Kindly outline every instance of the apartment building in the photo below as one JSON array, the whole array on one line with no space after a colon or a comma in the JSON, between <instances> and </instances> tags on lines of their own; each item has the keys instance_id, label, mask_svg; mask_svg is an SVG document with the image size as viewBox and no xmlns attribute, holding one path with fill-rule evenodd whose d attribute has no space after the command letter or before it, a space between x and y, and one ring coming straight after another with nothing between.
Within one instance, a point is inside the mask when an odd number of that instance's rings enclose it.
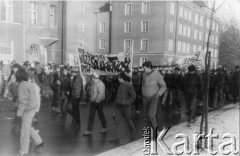
<instances>
[{"instance_id":1,"label":"apartment building","mask_svg":"<svg viewBox=\"0 0 240 156\"><path fill-rule=\"evenodd\" d=\"M134 66L138 66L147 60L151 61L156 65L173 64L180 59L188 55L191 55L198 51L203 50L206 46L206 40L210 25L210 18L211 10L202 3L200 4L189 1L112 1L112 53L122 51L133 43L134 45L134 61L133 59ZM220 24L218 19L214 18L212 33L210 40L210 49L213 53L212 61L213 61L212 67L216 68L218 60L218 47L219 25Z\"/></svg>"},{"instance_id":2,"label":"apartment building","mask_svg":"<svg viewBox=\"0 0 240 156\"><path fill-rule=\"evenodd\" d=\"M87 51L96 53L97 52L103 54L109 54L110 48L109 50L110 44L110 21L109 2L103 1L65 1L63 3L65 8L64 11L64 19L63 23L64 27L64 49L66 57L65 60L71 64L76 63L77 52L77 48L81 48Z\"/></svg>"}]
</instances>

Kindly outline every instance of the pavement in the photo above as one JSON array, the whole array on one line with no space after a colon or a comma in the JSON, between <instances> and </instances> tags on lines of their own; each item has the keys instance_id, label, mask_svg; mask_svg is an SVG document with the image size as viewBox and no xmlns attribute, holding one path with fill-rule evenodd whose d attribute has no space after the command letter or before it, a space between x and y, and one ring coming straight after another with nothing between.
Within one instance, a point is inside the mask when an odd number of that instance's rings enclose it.
<instances>
[{"instance_id":1,"label":"pavement","mask_svg":"<svg viewBox=\"0 0 240 156\"><path fill-rule=\"evenodd\" d=\"M109 130L107 135L103 135L99 133L102 128L97 114L95 117L95 119L92 137L85 137L81 134L86 131L88 120L89 105L81 105L80 111L81 123L81 128L78 132L71 129L71 119L72 119L70 115L67 116L67 121L65 127L58 127L59 118L57 114L51 112L51 99L47 99L42 102L40 111L39 116L39 122L38 126L39 132L44 141L46 146L41 149L36 154L33 150L34 145L31 143L29 156L53 156L57 155L72 156L78 155L79 156L89 156L98 154L123 145L127 144L131 142L130 137L129 131L124 121L121 122L120 127L121 127L120 134L120 142L115 144L109 143L109 141L112 137L113 122L112 117L114 107L112 103L106 103L104 107L104 112L106 117ZM0 156L14 156L19 150L19 135L11 131L12 129L11 125L14 115L14 105L11 101L0 98ZM182 110L182 114L175 116L172 106L169 106L168 109L163 110L159 105L158 109L157 118L159 127L168 126L172 126L182 122L186 121L185 109L183 104ZM132 112L131 117L133 121L137 131L137 139L142 138L142 130L146 124L142 110L137 114L134 107L132 107Z\"/></svg>"},{"instance_id":2,"label":"pavement","mask_svg":"<svg viewBox=\"0 0 240 156\"><path fill-rule=\"evenodd\" d=\"M230 104L209 113L208 120L209 131L212 127L213 131L213 134L217 134L218 138L213 139L213 150L219 152L215 155L223 155L223 153L218 150L220 146L227 142L232 141L228 138L223 139L223 135L230 134L237 140L233 143L237 144L231 153L225 155L235 156L239 155L240 144L239 143L239 126L240 124L239 103L236 104ZM180 133L186 135L189 140L189 149L193 151L193 134L199 134L200 128L200 122L201 120L199 116L198 119L191 127L186 127L186 122L179 123L179 124L172 127L163 139L166 145L172 152L172 148L175 143L180 141L185 142L184 138L180 139L174 138ZM142 137L141 139L119 147L110 150L97 155L98 156L140 156L144 155L143 150L145 140ZM155 153L154 155L168 156L170 155L164 152L163 148L167 151L165 145L164 147L163 142L161 142L162 149L159 144L157 144ZM200 150L198 155L203 156L210 156L213 155L209 153L207 148L205 148ZM183 150L183 144L178 147L177 152ZM225 153L227 150L231 150L230 146L226 146ZM188 154L182 153L181 155L195 155L192 153ZM177 155L175 152L173 155Z\"/></svg>"}]
</instances>

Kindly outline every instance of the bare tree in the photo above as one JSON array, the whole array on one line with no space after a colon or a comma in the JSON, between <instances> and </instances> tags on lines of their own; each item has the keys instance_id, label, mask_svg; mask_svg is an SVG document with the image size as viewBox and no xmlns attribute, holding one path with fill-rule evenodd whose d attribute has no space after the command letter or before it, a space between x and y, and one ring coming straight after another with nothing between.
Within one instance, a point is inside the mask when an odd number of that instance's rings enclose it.
<instances>
[{"instance_id":1,"label":"bare tree","mask_svg":"<svg viewBox=\"0 0 240 156\"><path fill-rule=\"evenodd\" d=\"M225 30L221 35L220 37L219 56L219 63L228 67L228 68L232 68L235 66L240 64L240 32L237 26L236 22L232 21L231 23Z\"/></svg>"}]
</instances>

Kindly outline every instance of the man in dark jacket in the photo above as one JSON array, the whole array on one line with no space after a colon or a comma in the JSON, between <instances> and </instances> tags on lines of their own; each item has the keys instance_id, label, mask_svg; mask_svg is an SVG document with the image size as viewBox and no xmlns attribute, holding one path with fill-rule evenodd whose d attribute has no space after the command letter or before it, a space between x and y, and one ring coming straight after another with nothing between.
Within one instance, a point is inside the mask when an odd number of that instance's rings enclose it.
<instances>
[{"instance_id":1,"label":"man in dark jacket","mask_svg":"<svg viewBox=\"0 0 240 156\"><path fill-rule=\"evenodd\" d=\"M232 82L233 88L232 86L233 92L233 99L236 104L239 100L240 98L240 96L239 98L240 94L240 90L239 92L240 88L240 70L239 66L236 66L235 68L235 72L233 72L232 78Z\"/></svg>"},{"instance_id":2,"label":"man in dark jacket","mask_svg":"<svg viewBox=\"0 0 240 156\"><path fill-rule=\"evenodd\" d=\"M172 80L171 78L172 84L172 89L173 101L175 113L176 114L180 115L181 101L181 88L183 77L183 76L184 75L180 74L180 70L182 70L178 67L175 67L174 72L172 76Z\"/></svg>"},{"instance_id":3,"label":"man in dark jacket","mask_svg":"<svg viewBox=\"0 0 240 156\"><path fill-rule=\"evenodd\" d=\"M119 127L121 116L123 116L128 127L130 131L131 135L131 140L134 140L136 136L136 130L134 125L130 117L131 107L131 105L134 101L136 97L136 94L133 87L130 83L130 78L124 73L120 73L118 76L118 80L120 83L119 87L118 88L117 96L115 102L115 110L113 115L114 123L114 133L113 138L108 141L111 142L119 142Z\"/></svg>"},{"instance_id":4,"label":"man in dark jacket","mask_svg":"<svg viewBox=\"0 0 240 156\"><path fill-rule=\"evenodd\" d=\"M79 105L83 92L83 83L82 78L79 72L79 69L74 68L73 67L71 71L72 73L70 82L71 92L71 98L72 110L73 124L73 128L77 130L80 129L80 114Z\"/></svg>"},{"instance_id":5,"label":"man in dark jacket","mask_svg":"<svg viewBox=\"0 0 240 156\"><path fill-rule=\"evenodd\" d=\"M216 106L221 107L223 105L224 99L223 89L225 85L225 77L223 71L223 69L222 68L218 68L217 71L216 79L217 91L215 94L214 101L214 106L218 105Z\"/></svg>"},{"instance_id":6,"label":"man in dark jacket","mask_svg":"<svg viewBox=\"0 0 240 156\"><path fill-rule=\"evenodd\" d=\"M203 84L201 76L194 71L196 71L196 67L194 65L190 65L188 68L188 73L184 76L182 85L182 89L185 95L186 107L187 105L188 113L188 120L187 127L191 127L191 123L196 121L195 114L195 108L197 100L197 96L199 91L202 91Z\"/></svg>"},{"instance_id":7,"label":"man in dark jacket","mask_svg":"<svg viewBox=\"0 0 240 156\"><path fill-rule=\"evenodd\" d=\"M50 82L50 86L53 91L52 107L52 110L50 111L58 113L62 112L60 110L61 99L60 92L60 83L59 83L61 73L60 75L60 68L57 64L55 67L55 71L53 73L50 78L51 79Z\"/></svg>"},{"instance_id":8,"label":"man in dark jacket","mask_svg":"<svg viewBox=\"0 0 240 156\"><path fill-rule=\"evenodd\" d=\"M59 122L59 126L64 126L65 124L65 122L67 114L67 105L69 100L70 90L70 78L68 66L64 66L63 68L63 72L60 77L60 80L57 81L58 85L60 85L61 104L61 121Z\"/></svg>"},{"instance_id":9,"label":"man in dark jacket","mask_svg":"<svg viewBox=\"0 0 240 156\"><path fill-rule=\"evenodd\" d=\"M215 69L213 69L210 74L210 79L209 94L209 107L212 108L217 108L217 107L214 103L214 99L216 95L217 91L217 82L216 77L217 73Z\"/></svg>"}]
</instances>

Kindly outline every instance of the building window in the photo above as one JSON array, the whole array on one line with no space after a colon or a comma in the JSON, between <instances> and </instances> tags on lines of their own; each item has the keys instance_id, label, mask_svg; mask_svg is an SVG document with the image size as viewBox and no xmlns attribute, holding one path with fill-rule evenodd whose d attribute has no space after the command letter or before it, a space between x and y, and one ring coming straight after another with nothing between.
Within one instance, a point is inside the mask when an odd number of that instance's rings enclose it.
<instances>
[{"instance_id":1,"label":"building window","mask_svg":"<svg viewBox=\"0 0 240 156\"><path fill-rule=\"evenodd\" d=\"M200 16L200 26L203 26L203 16Z\"/></svg>"},{"instance_id":2,"label":"building window","mask_svg":"<svg viewBox=\"0 0 240 156\"><path fill-rule=\"evenodd\" d=\"M189 38L191 35L191 28L192 27L188 26L187 35Z\"/></svg>"},{"instance_id":3,"label":"building window","mask_svg":"<svg viewBox=\"0 0 240 156\"><path fill-rule=\"evenodd\" d=\"M38 8L37 3L31 2L30 5L30 24L33 25L37 25L37 10Z\"/></svg>"},{"instance_id":4,"label":"building window","mask_svg":"<svg viewBox=\"0 0 240 156\"><path fill-rule=\"evenodd\" d=\"M169 30L172 34L174 32L173 28L174 30L174 25L173 21L170 21L170 25Z\"/></svg>"},{"instance_id":5,"label":"building window","mask_svg":"<svg viewBox=\"0 0 240 156\"><path fill-rule=\"evenodd\" d=\"M179 23L178 32L179 35L182 35L182 27L183 27L181 23Z\"/></svg>"},{"instance_id":6,"label":"building window","mask_svg":"<svg viewBox=\"0 0 240 156\"><path fill-rule=\"evenodd\" d=\"M213 21L212 24L212 29L214 32L215 28L215 21Z\"/></svg>"},{"instance_id":7,"label":"building window","mask_svg":"<svg viewBox=\"0 0 240 156\"><path fill-rule=\"evenodd\" d=\"M106 49L106 39L104 38L100 38L99 41L99 49Z\"/></svg>"},{"instance_id":8,"label":"building window","mask_svg":"<svg viewBox=\"0 0 240 156\"><path fill-rule=\"evenodd\" d=\"M141 39L141 50L143 51L147 51L148 49L148 39Z\"/></svg>"},{"instance_id":9,"label":"building window","mask_svg":"<svg viewBox=\"0 0 240 156\"><path fill-rule=\"evenodd\" d=\"M51 53L49 52L47 52L47 61L48 63L51 62Z\"/></svg>"},{"instance_id":10,"label":"building window","mask_svg":"<svg viewBox=\"0 0 240 156\"><path fill-rule=\"evenodd\" d=\"M184 24L183 26L183 36L186 36L187 34L187 28Z\"/></svg>"},{"instance_id":11,"label":"building window","mask_svg":"<svg viewBox=\"0 0 240 156\"><path fill-rule=\"evenodd\" d=\"M78 44L79 48L83 48L84 50L84 38L82 37L80 38L78 38Z\"/></svg>"},{"instance_id":12,"label":"building window","mask_svg":"<svg viewBox=\"0 0 240 156\"><path fill-rule=\"evenodd\" d=\"M99 32L102 33L106 33L106 22L100 22L99 27Z\"/></svg>"},{"instance_id":13,"label":"building window","mask_svg":"<svg viewBox=\"0 0 240 156\"><path fill-rule=\"evenodd\" d=\"M149 21L141 21L141 32L148 32L149 30Z\"/></svg>"},{"instance_id":14,"label":"building window","mask_svg":"<svg viewBox=\"0 0 240 156\"><path fill-rule=\"evenodd\" d=\"M208 33L206 33L205 36L205 42L209 41L208 40Z\"/></svg>"},{"instance_id":15,"label":"building window","mask_svg":"<svg viewBox=\"0 0 240 156\"><path fill-rule=\"evenodd\" d=\"M188 21L191 21L192 19L192 12L193 11L189 10L188 15Z\"/></svg>"},{"instance_id":16,"label":"building window","mask_svg":"<svg viewBox=\"0 0 240 156\"><path fill-rule=\"evenodd\" d=\"M85 8L83 3L81 3L78 5L78 9L79 13L84 13L85 11L85 9L83 8Z\"/></svg>"},{"instance_id":17,"label":"building window","mask_svg":"<svg viewBox=\"0 0 240 156\"><path fill-rule=\"evenodd\" d=\"M168 49L169 51L173 51L173 40L171 39L169 39L168 45Z\"/></svg>"},{"instance_id":18,"label":"building window","mask_svg":"<svg viewBox=\"0 0 240 156\"><path fill-rule=\"evenodd\" d=\"M128 22L125 22L124 32L127 33L131 33L132 23L131 21L126 21Z\"/></svg>"},{"instance_id":19,"label":"building window","mask_svg":"<svg viewBox=\"0 0 240 156\"><path fill-rule=\"evenodd\" d=\"M146 14L150 13L150 2L142 2L142 14Z\"/></svg>"},{"instance_id":20,"label":"building window","mask_svg":"<svg viewBox=\"0 0 240 156\"><path fill-rule=\"evenodd\" d=\"M202 31L199 31L199 39L201 42L202 38Z\"/></svg>"},{"instance_id":21,"label":"building window","mask_svg":"<svg viewBox=\"0 0 240 156\"><path fill-rule=\"evenodd\" d=\"M218 49L215 49L215 58L219 57L218 56Z\"/></svg>"},{"instance_id":22,"label":"building window","mask_svg":"<svg viewBox=\"0 0 240 156\"><path fill-rule=\"evenodd\" d=\"M186 53L189 54L190 52L190 43L187 43L186 46Z\"/></svg>"},{"instance_id":23,"label":"building window","mask_svg":"<svg viewBox=\"0 0 240 156\"><path fill-rule=\"evenodd\" d=\"M181 5L179 8L179 17L183 17L183 7Z\"/></svg>"},{"instance_id":24,"label":"building window","mask_svg":"<svg viewBox=\"0 0 240 156\"><path fill-rule=\"evenodd\" d=\"M170 5L170 14L174 15L175 10L175 6L174 2L171 2Z\"/></svg>"},{"instance_id":25,"label":"building window","mask_svg":"<svg viewBox=\"0 0 240 156\"><path fill-rule=\"evenodd\" d=\"M146 57L140 57L140 66L143 66L141 65L149 59Z\"/></svg>"},{"instance_id":26,"label":"building window","mask_svg":"<svg viewBox=\"0 0 240 156\"><path fill-rule=\"evenodd\" d=\"M125 51L129 49L130 49L131 45L131 40L129 39L125 39L124 42L124 51Z\"/></svg>"},{"instance_id":27,"label":"building window","mask_svg":"<svg viewBox=\"0 0 240 156\"><path fill-rule=\"evenodd\" d=\"M181 41L178 41L177 51L180 52L181 52Z\"/></svg>"},{"instance_id":28,"label":"building window","mask_svg":"<svg viewBox=\"0 0 240 156\"><path fill-rule=\"evenodd\" d=\"M78 23L78 32L82 31L83 33L84 29L84 20L79 20Z\"/></svg>"},{"instance_id":29,"label":"building window","mask_svg":"<svg viewBox=\"0 0 240 156\"><path fill-rule=\"evenodd\" d=\"M131 15L132 13L132 4L130 3L126 4L125 5L125 15Z\"/></svg>"},{"instance_id":30,"label":"building window","mask_svg":"<svg viewBox=\"0 0 240 156\"><path fill-rule=\"evenodd\" d=\"M194 31L194 39L197 39L197 33L198 33L196 28Z\"/></svg>"},{"instance_id":31,"label":"building window","mask_svg":"<svg viewBox=\"0 0 240 156\"><path fill-rule=\"evenodd\" d=\"M213 44L214 44L214 35L211 35L210 41L211 39L210 43Z\"/></svg>"},{"instance_id":32,"label":"building window","mask_svg":"<svg viewBox=\"0 0 240 156\"><path fill-rule=\"evenodd\" d=\"M198 24L198 15L199 14L195 13L195 24Z\"/></svg>"},{"instance_id":33,"label":"building window","mask_svg":"<svg viewBox=\"0 0 240 156\"><path fill-rule=\"evenodd\" d=\"M50 5L50 27L55 27L56 21L55 22L56 16L55 18L56 10L56 6L52 5Z\"/></svg>"},{"instance_id":34,"label":"building window","mask_svg":"<svg viewBox=\"0 0 240 156\"><path fill-rule=\"evenodd\" d=\"M12 21L13 19L13 2L11 1L1 1L1 20L8 21Z\"/></svg>"},{"instance_id":35,"label":"building window","mask_svg":"<svg viewBox=\"0 0 240 156\"><path fill-rule=\"evenodd\" d=\"M197 49L196 50L196 45L193 45L193 53L196 53Z\"/></svg>"},{"instance_id":36,"label":"building window","mask_svg":"<svg viewBox=\"0 0 240 156\"><path fill-rule=\"evenodd\" d=\"M199 46L198 48L198 52L200 52L202 50L202 46Z\"/></svg>"},{"instance_id":37,"label":"building window","mask_svg":"<svg viewBox=\"0 0 240 156\"><path fill-rule=\"evenodd\" d=\"M187 20L188 18L188 11L185 7L184 12L184 19Z\"/></svg>"},{"instance_id":38,"label":"building window","mask_svg":"<svg viewBox=\"0 0 240 156\"><path fill-rule=\"evenodd\" d=\"M216 35L215 41L215 45L218 45L218 37Z\"/></svg>"},{"instance_id":39,"label":"building window","mask_svg":"<svg viewBox=\"0 0 240 156\"><path fill-rule=\"evenodd\" d=\"M206 28L208 28L209 30L210 26L210 22L209 18L207 18L206 23Z\"/></svg>"},{"instance_id":40,"label":"building window","mask_svg":"<svg viewBox=\"0 0 240 156\"><path fill-rule=\"evenodd\" d=\"M186 49L186 43L184 42L182 42L182 53L185 53Z\"/></svg>"},{"instance_id":41,"label":"building window","mask_svg":"<svg viewBox=\"0 0 240 156\"><path fill-rule=\"evenodd\" d=\"M216 32L218 32L218 28L219 28L218 24L216 22Z\"/></svg>"}]
</instances>

